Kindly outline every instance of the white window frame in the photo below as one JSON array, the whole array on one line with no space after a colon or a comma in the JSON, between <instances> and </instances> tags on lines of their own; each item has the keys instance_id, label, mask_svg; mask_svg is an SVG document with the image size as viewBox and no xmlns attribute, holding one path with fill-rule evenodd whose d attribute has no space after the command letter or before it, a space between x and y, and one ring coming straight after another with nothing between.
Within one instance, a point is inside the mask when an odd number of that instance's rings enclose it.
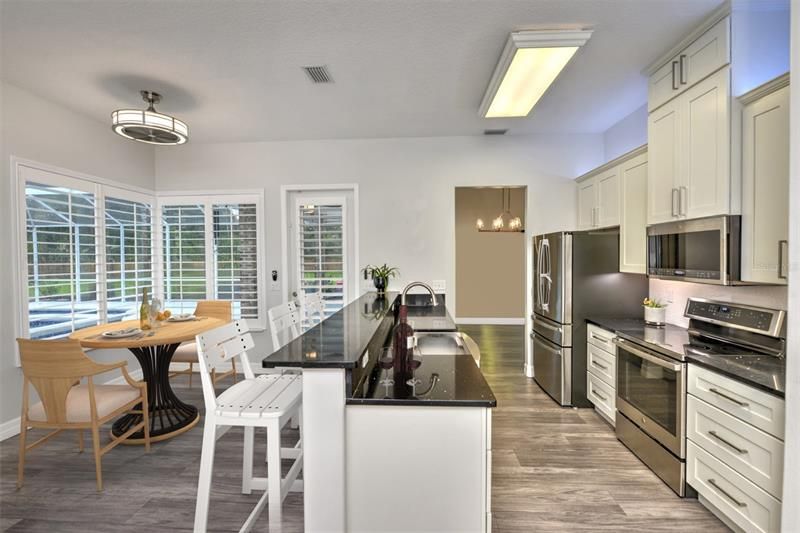
<instances>
[{"instance_id":1,"label":"white window frame","mask_svg":"<svg viewBox=\"0 0 800 533\"><path fill-rule=\"evenodd\" d=\"M353 197L353 215L352 228L354 241L353 246L354 264L356 265L355 278L350 289L350 295L345 294L345 306L360 297L359 269L360 261L359 188L358 183L340 183L338 184L318 184L284 185L280 187L281 201L281 274L280 278L281 292L286 302L290 299L289 288L289 276L295 275L289 272L289 234L288 221L289 211L294 207L289 205L289 195L293 192L318 192L320 196L324 196L331 191L352 191Z\"/></svg>"},{"instance_id":2,"label":"white window frame","mask_svg":"<svg viewBox=\"0 0 800 533\"><path fill-rule=\"evenodd\" d=\"M154 273L154 291L158 297L164 300L163 285L164 268L163 261L163 232L161 216L163 206L190 205L203 205L205 218L206 282L206 297L211 299L216 289L216 274L214 270L214 263L210 256L213 252L213 205L219 205L241 203L256 203L257 277L259 286L257 294L258 302L258 319L246 319L253 331L266 331L266 308L265 249L264 233L265 229L264 198L264 190L251 190L249 191L233 191L229 193L222 193L218 191L199 191L161 192L157 193L157 207L154 214L155 236L154 256L160 266Z\"/></svg>"},{"instance_id":3,"label":"white window frame","mask_svg":"<svg viewBox=\"0 0 800 533\"><path fill-rule=\"evenodd\" d=\"M23 338L29 336L27 268L26 179L22 173L29 172L34 175L27 178L47 185L60 186L92 193L95 198L96 235L95 233L97 291L98 297L98 318L100 323L105 323L107 318L106 307L107 301L105 236L105 196L109 195L115 198L134 200L149 203L155 210L156 196L153 191L135 186L129 186L110 180L38 162L11 156L12 193L14 200L11 205L13 217L12 244L17 257L13 277L16 286L14 292L14 328L16 335ZM20 366L19 354L15 346L15 365ZM37 179L36 174L41 174L41 178Z\"/></svg>"}]
</instances>

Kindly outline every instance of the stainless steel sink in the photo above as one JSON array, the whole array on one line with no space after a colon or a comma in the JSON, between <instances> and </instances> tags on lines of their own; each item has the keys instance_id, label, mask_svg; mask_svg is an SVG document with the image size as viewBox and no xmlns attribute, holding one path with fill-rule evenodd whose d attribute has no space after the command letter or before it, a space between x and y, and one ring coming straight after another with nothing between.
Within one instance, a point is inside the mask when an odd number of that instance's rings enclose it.
<instances>
[{"instance_id":1,"label":"stainless steel sink","mask_svg":"<svg viewBox=\"0 0 800 533\"><path fill-rule=\"evenodd\" d=\"M480 350L476 342L467 335L457 332L435 332L415 332L414 338L415 342L415 355L419 356L450 355L471 355L477 365L480 367Z\"/></svg>"}]
</instances>

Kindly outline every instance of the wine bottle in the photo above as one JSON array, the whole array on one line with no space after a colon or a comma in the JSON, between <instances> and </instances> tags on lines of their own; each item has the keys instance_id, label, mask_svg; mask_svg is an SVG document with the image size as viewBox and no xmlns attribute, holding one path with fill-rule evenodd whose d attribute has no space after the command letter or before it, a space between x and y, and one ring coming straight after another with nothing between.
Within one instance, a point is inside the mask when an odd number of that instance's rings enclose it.
<instances>
[{"instance_id":1,"label":"wine bottle","mask_svg":"<svg viewBox=\"0 0 800 533\"><path fill-rule=\"evenodd\" d=\"M148 289L144 287L143 292L142 301L140 307L139 313L140 323L140 329L145 330L149 330L151 326L150 325L150 306L148 302Z\"/></svg>"},{"instance_id":2,"label":"wine bottle","mask_svg":"<svg viewBox=\"0 0 800 533\"><path fill-rule=\"evenodd\" d=\"M409 371L413 353L413 342L414 330L407 320L408 311L406 305L399 305L398 322L395 326L393 333L393 345L394 355L393 359L394 367L394 379L397 384L399 378L404 382Z\"/></svg>"}]
</instances>

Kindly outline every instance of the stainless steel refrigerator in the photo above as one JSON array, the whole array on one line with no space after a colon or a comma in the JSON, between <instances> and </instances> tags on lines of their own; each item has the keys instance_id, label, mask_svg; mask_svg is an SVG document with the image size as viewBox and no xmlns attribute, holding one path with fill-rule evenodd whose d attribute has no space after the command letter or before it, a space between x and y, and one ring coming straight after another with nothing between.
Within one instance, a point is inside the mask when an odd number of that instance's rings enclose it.
<instances>
[{"instance_id":1,"label":"stainless steel refrigerator","mask_svg":"<svg viewBox=\"0 0 800 533\"><path fill-rule=\"evenodd\" d=\"M617 229L580 232L557 232L533 237L533 329L530 335L532 346L532 359L526 370L547 393L562 406L591 407L586 395L586 317L642 317L641 305L648 292L648 281L645 275L619 273L619 233Z\"/></svg>"}]
</instances>

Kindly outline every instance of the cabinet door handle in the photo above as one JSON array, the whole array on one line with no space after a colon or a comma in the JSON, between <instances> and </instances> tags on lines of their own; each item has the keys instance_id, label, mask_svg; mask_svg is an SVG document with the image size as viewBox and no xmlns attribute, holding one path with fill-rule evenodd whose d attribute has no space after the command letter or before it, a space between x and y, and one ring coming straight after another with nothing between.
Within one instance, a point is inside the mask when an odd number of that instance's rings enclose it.
<instances>
[{"instance_id":1,"label":"cabinet door handle","mask_svg":"<svg viewBox=\"0 0 800 533\"><path fill-rule=\"evenodd\" d=\"M713 478L709 478L707 481L709 485L710 485L720 493L739 507L746 507L747 503L739 501L724 489L719 486Z\"/></svg>"},{"instance_id":2,"label":"cabinet door handle","mask_svg":"<svg viewBox=\"0 0 800 533\"><path fill-rule=\"evenodd\" d=\"M672 191L672 216L677 218L678 214L678 209L676 206L679 200L677 196L679 192L677 188L673 188Z\"/></svg>"},{"instance_id":3,"label":"cabinet door handle","mask_svg":"<svg viewBox=\"0 0 800 533\"><path fill-rule=\"evenodd\" d=\"M784 244L788 246L788 240L778 240L778 272L777 277L780 279L787 279L787 275L783 271L784 256L783 252L784 248Z\"/></svg>"},{"instance_id":4,"label":"cabinet door handle","mask_svg":"<svg viewBox=\"0 0 800 533\"><path fill-rule=\"evenodd\" d=\"M679 87L678 86L678 79L676 75L676 68L679 64L678 61L673 61L672 64L672 89L676 91Z\"/></svg>"},{"instance_id":5,"label":"cabinet door handle","mask_svg":"<svg viewBox=\"0 0 800 533\"><path fill-rule=\"evenodd\" d=\"M688 188L684 186L680 186L679 205L679 215L684 216L686 215L688 210L687 206L688 202Z\"/></svg>"},{"instance_id":6,"label":"cabinet door handle","mask_svg":"<svg viewBox=\"0 0 800 533\"><path fill-rule=\"evenodd\" d=\"M686 61L687 57L684 53L679 56L679 76L681 84L687 84L686 67Z\"/></svg>"},{"instance_id":7,"label":"cabinet door handle","mask_svg":"<svg viewBox=\"0 0 800 533\"><path fill-rule=\"evenodd\" d=\"M748 407L750 403L743 402L724 393L713 387L711 387L708 391L719 396L741 407Z\"/></svg>"},{"instance_id":8,"label":"cabinet door handle","mask_svg":"<svg viewBox=\"0 0 800 533\"><path fill-rule=\"evenodd\" d=\"M591 336L593 339L601 341L605 343L608 343L609 341L610 340L606 338L601 336L594 333L592 333Z\"/></svg>"},{"instance_id":9,"label":"cabinet door handle","mask_svg":"<svg viewBox=\"0 0 800 533\"><path fill-rule=\"evenodd\" d=\"M748 450L739 447L735 445L726 439L722 437L714 430L708 431L708 435L712 437L735 451L740 454L744 454L748 453Z\"/></svg>"},{"instance_id":10,"label":"cabinet door handle","mask_svg":"<svg viewBox=\"0 0 800 533\"><path fill-rule=\"evenodd\" d=\"M592 389L592 394L599 398L601 401L606 402L608 401L608 398L598 393L596 390Z\"/></svg>"},{"instance_id":11,"label":"cabinet door handle","mask_svg":"<svg viewBox=\"0 0 800 533\"><path fill-rule=\"evenodd\" d=\"M591 363L592 365L601 369L602 370L608 370L608 367L597 363L596 361L592 360Z\"/></svg>"}]
</instances>

